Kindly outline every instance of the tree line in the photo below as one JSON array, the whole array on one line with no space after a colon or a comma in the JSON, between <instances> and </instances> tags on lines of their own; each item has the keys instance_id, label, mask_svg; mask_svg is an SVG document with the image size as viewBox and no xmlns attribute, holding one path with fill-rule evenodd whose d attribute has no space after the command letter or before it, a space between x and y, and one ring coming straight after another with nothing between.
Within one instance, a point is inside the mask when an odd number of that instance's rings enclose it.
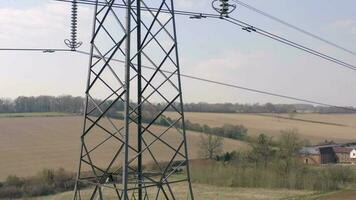
<instances>
[{"instance_id":1,"label":"tree line","mask_svg":"<svg viewBox=\"0 0 356 200\"><path fill-rule=\"evenodd\" d=\"M239 140L248 140L252 139L248 137L248 130L245 126L241 125L225 124L219 127L212 127L206 124L204 124L194 123L188 120L185 120L185 129L187 130L204 133L210 135L212 135L220 137L229 138ZM169 117L158 117L156 120L154 115L145 113L144 111L142 119L143 124L144 123L150 123L154 121L154 123L153 124L162 126L169 127L173 125L176 127L180 128L182 125L182 121L175 122L176 120ZM116 119L124 119L124 117L122 113L117 112L112 114L109 116Z\"/></svg>"},{"instance_id":2,"label":"tree line","mask_svg":"<svg viewBox=\"0 0 356 200\"><path fill-rule=\"evenodd\" d=\"M27 112L55 112L78 113L83 113L83 102L84 102L82 97L75 97L68 95L64 96L60 96L56 97L52 96L39 96L35 97L31 96L31 97L20 96L13 100L11 99L3 99L5 98L0 99L0 112L4 113Z\"/></svg>"},{"instance_id":3,"label":"tree line","mask_svg":"<svg viewBox=\"0 0 356 200\"><path fill-rule=\"evenodd\" d=\"M349 107L351 109L346 109L335 107L330 107L316 106L308 104L271 104L273 103L259 104L221 103L207 103L202 102L198 103L188 103L184 104L184 110L188 112L205 112L228 113L302 113L306 112L323 113L354 113L356 109ZM78 96L65 95L61 96L32 96L28 97L24 96L20 96L14 99L0 98L0 113L26 112L57 112L78 113L82 113L83 111L84 98ZM118 100L110 111L110 112L123 111L123 103ZM154 104L158 109L167 106L163 103ZM109 105L113 102L109 100L104 104ZM102 101L98 99L97 102L99 103ZM131 106L135 106L134 102ZM180 105L174 105L177 107Z\"/></svg>"},{"instance_id":4,"label":"tree line","mask_svg":"<svg viewBox=\"0 0 356 200\"><path fill-rule=\"evenodd\" d=\"M279 114L288 113L324 113L322 114L331 113L356 113L356 108L348 107L347 109L338 107L315 106L310 104L275 104L269 103L261 104L257 103L253 104L228 103L204 103L190 103L184 104L185 111L192 112L205 112L228 113L275 113Z\"/></svg>"}]
</instances>

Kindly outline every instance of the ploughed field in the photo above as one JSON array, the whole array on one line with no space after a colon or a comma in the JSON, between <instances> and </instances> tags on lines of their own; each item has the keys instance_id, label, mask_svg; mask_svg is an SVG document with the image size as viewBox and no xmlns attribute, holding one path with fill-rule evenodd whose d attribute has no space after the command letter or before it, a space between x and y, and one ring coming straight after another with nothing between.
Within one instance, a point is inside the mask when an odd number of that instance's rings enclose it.
<instances>
[{"instance_id":1,"label":"ploughed field","mask_svg":"<svg viewBox=\"0 0 356 200\"><path fill-rule=\"evenodd\" d=\"M291 120L288 115L260 114L240 114L230 113L232 114L224 113L206 113L186 112L185 115L186 120L189 120L194 123L206 124L212 127L218 127L227 124L244 125L248 130L248 134L253 135L264 133L271 136L278 136L281 130L292 129L298 129L300 136L304 139L308 139L313 142L318 142L334 140L336 142L356 141L356 114L295 114Z\"/></svg>"},{"instance_id":2,"label":"ploughed field","mask_svg":"<svg viewBox=\"0 0 356 200\"><path fill-rule=\"evenodd\" d=\"M0 180L4 180L8 175L27 176L31 176L45 168L51 168L56 169L62 167L69 171L77 171L80 149L80 139L83 123L82 117L78 116L69 116L65 117L4 117L0 118ZM110 142L106 143L103 149L98 149L93 162L100 163L106 163L111 159L113 155L107 152L113 152L117 149L119 144L113 140ZM189 155L191 159L199 158L199 149L200 133L188 131L187 134ZM172 157L166 146L159 142L151 148L153 152L159 155L159 161L166 161ZM239 141L228 139L224 139L224 144L225 151L244 149L248 148L248 144ZM92 140L103 139L109 136L98 129L92 136L88 138L88 141ZM175 134L166 133L163 139L173 145L176 140ZM151 130L155 130L159 133L165 130L167 127L153 126ZM136 144L135 135L132 135L130 142ZM114 119L114 123L120 126L122 122ZM151 163L153 159L145 159L144 163ZM105 122L107 127L109 122Z\"/></svg>"}]
</instances>

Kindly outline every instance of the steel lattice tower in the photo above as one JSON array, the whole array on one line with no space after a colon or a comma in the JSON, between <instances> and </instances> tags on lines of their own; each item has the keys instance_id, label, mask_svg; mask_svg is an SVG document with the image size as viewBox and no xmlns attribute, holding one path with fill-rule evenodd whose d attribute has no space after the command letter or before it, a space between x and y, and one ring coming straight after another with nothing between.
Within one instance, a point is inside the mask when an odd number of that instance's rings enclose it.
<instances>
[{"instance_id":1,"label":"steel lattice tower","mask_svg":"<svg viewBox=\"0 0 356 200\"><path fill-rule=\"evenodd\" d=\"M81 139L80 161L74 195L74 199L104 199L113 197L120 199L194 199L190 179L186 137L184 125L184 117L176 32L174 6L173 0L126 0L122 9L113 6L117 0L106 0L102 2L95 2L93 25L87 85L84 124ZM180 198L178 198L175 190L176 186L185 188L184 192L180 189ZM122 116L123 120L113 120L112 115ZM152 66L151 70L143 67L147 65ZM114 112L119 108L121 113Z\"/></svg>"}]
</instances>

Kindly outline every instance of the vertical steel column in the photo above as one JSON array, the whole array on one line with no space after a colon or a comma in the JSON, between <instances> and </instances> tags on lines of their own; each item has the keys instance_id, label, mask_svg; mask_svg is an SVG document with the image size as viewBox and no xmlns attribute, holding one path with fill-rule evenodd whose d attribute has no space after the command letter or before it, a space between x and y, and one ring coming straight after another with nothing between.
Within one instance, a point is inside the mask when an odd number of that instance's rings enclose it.
<instances>
[{"instance_id":1,"label":"vertical steel column","mask_svg":"<svg viewBox=\"0 0 356 200\"><path fill-rule=\"evenodd\" d=\"M91 72L91 68L93 60L93 53L94 49L93 44L91 44L90 51L89 63L88 68L87 76L85 101L84 104L83 124L83 128L82 135L84 135L86 124L86 116L88 109L88 91L90 83ZM80 190L79 186L79 182L81 171L82 162L81 161L83 153L84 143L84 138L85 137L81 136L80 141L80 152L78 168L74 191L73 200L80 200L80 194L78 194ZM96 16L98 5L98 0L96 0L95 6L94 6L92 34L91 36L94 37L96 28ZM76 196L79 195L79 199L78 196Z\"/></svg>"},{"instance_id":2,"label":"vertical steel column","mask_svg":"<svg viewBox=\"0 0 356 200\"><path fill-rule=\"evenodd\" d=\"M123 183L123 198L124 200L128 200L129 199L128 194L128 174L129 176L128 169L129 165L128 161L129 157L129 136L130 130L129 132L130 118L130 79L131 57L131 7L132 3L131 0L127 0L126 2L127 6L126 13L126 30L125 37L126 35L125 48L125 104L124 111L125 115L124 120L124 158L122 179Z\"/></svg>"},{"instance_id":3,"label":"vertical steel column","mask_svg":"<svg viewBox=\"0 0 356 200\"><path fill-rule=\"evenodd\" d=\"M190 173L189 160L187 143L186 134L185 124L184 107L182 91L181 77L180 72L180 68L179 55L177 37L176 27L175 14L174 4L173 0L171 2L172 13L173 17L173 33L176 45L175 52L176 50L176 60L178 68L177 67L178 81L178 86L180 90L180 106L182 118L182 128L184 140L184 148L186 155L186 168L188 181L189 187L190 196L191 200L194 200L194 196L191 181L191 177Z\"/></svg>"},{"instance_id":4,"label":"vertical steel column","mask_svg":"<svg viewBox=\"0 0 356 200\"><path fill-rule=\"evenodd\" d=\"M142 100L142 73L141 69L142 65L141 54L141 6L141 0L136 0L137 14L136 13L137 21L137 75L138 73L137 80L137 106L138 104L137 112L138 116L137 121L137 151L140 152L142 151L142 104L141 106ZM143 199L142 194L142 177L142 154L139 154L137 160L137 168L138 190L138 200L142 200Z\"/></svg>"}]
</instances>

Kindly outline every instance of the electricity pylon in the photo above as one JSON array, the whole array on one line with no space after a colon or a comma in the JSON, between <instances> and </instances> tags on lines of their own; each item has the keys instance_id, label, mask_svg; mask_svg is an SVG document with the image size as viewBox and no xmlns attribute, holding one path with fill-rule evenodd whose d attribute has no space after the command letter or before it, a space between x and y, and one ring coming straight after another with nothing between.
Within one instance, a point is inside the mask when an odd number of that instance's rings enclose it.
<instances>
[{"instance_id":1,"label":"electricity pylon","mask_svg":"<svg viewBox=\"0 0 356 200\"><path fill-rule=\"evenodd\" d=\"M184 117L176 32L174 6L173 0L127 0L124 7L118 8L115 4L116 0L95 1L90 57L86 93L86 99L83 131L81 137L81 146L79 167L75 186L74 199L105 199L113 197L126 200L133 196L137 200L148 199L194 199L191 185L188 158L186 135L184 125ZM151 70L141 66L152 66ZM113 119L114 115L122 120ZM177 186L179 190L179 197L177 193Z\"/></svg>"}]
</instances>

